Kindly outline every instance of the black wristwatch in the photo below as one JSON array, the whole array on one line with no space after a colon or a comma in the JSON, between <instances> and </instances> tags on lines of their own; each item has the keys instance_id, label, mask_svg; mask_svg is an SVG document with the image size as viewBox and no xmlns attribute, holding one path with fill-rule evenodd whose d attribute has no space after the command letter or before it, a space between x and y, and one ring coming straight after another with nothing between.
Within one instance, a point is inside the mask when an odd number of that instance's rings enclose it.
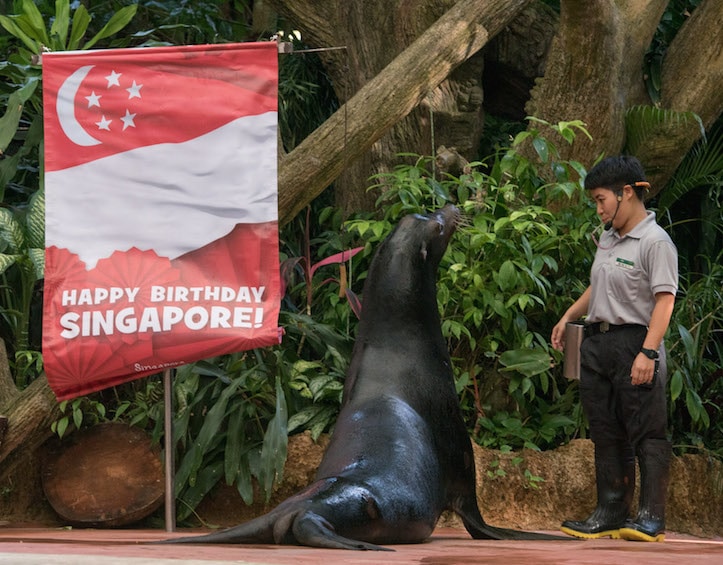
<instances>
[{"instance_id":1,"label":"black wristwatch","mask_svg":"<svg viewBox=\"0 0 723 565\"><path fill-rule=\"evenodd\" d=\"M653 349L641 348L640 352L650 359L658 359L659 355L658 351Z\"/></svg>"}]
</instances>

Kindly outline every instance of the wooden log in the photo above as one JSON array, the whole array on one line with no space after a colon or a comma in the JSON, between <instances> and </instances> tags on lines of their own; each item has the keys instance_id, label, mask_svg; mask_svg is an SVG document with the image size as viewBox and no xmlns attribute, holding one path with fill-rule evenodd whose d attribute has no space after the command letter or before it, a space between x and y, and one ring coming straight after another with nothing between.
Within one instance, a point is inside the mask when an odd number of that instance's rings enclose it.
<instances>
[{"instance_id":1,"label":"wooden log","mask_svg":"<svg viewBox=\"0 0 723 565\"><path fill-rule=\"evenodd\" d=\"M65 441L54 441L44 465L42 475L43 489L50 504L62 519L73 525L91 527L116 527L130 524L150 515L161 505L164 495L164 476L159 447L152 445L150 437L140 428L118 423L105 423L73 434Z\"/></svg>"}]
</instances>

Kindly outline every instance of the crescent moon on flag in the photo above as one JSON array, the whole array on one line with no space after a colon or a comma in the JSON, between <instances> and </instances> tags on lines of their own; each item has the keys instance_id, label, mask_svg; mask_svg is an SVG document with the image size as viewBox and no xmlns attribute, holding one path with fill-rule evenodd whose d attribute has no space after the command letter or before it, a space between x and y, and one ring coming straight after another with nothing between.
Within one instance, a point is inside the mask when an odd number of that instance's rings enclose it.
<instances>
[{"instance_id":1,"label":"crescent moon on flag","mask_svg":"<svg viewBox=\"0 0 723 565\"><path fill-rule=\"evenodd\" d=\"M88 73L93 67L93 65L88 65L79 68L70 75L63 83L58 91L56 102L56 110L59 122L63 131L68 138L74 143L81 146L91 146L100 144L101 142L93 137L86 131L82 127L75 117L75 105L74 100L81 83Z\"/></svg>"}]
</instances>

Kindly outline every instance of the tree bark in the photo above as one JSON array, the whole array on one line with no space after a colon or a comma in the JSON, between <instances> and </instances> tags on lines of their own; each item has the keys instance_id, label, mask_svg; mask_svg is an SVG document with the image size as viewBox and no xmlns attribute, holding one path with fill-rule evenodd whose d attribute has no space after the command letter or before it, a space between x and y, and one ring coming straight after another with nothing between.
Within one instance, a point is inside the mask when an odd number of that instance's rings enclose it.
<instances>
[{"instance_id":1,"label":"tree bark","mask_svg":"<svg viewBox=\"0 0 723 565\"><path fill-rule=\"evenodd\" d=\"M475 54L517 13L526 5L528 0L501 0L494 2L483 0L460 0L415 41L363 87L331 117L281 161L279 171L279 206L281 223L288 222L331 183L352 162L371 148L374 155L384 155L384 151L378 143L381 137L402 118L410 113L429 94L442 83L455 67ZM403 149L412 150L418 146L400 144L397 134L396 151ZM325 2L322 7L333 3Z\"/></svg>"},{"instance_id":2,"label":"tree bark","mask_svg":"<svg viewBox=\"0 0 723 565\"><path fill-rule=\"evenodd\" d=\"M2 407L4 414L8 419L8 428L4 439L0 445L0 482L6 478L23 459L31 454L52 435L50 425L61 416L58 402L44 375L33 381L30 385Z\"/></svg>"}]
</instances>

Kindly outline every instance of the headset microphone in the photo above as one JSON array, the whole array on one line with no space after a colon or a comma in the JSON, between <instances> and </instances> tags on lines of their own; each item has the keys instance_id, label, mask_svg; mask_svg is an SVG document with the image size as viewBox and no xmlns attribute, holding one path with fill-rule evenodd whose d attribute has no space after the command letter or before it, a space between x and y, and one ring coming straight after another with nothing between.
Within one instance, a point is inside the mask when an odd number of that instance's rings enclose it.
<instances>
[{"instance_id":1,"label":"headset microphone","mask_svg":"<svg viewBox=\"0 0 723 565\"><path fill-rule=\"evenodd\" d=\"M607 222L604 226L604 231L608 231L612 228L613 222L618 212L622 199L622 195L618 193L617 198L617 204L615 212L611 220Z\"/></svg>"}]
</instances>

